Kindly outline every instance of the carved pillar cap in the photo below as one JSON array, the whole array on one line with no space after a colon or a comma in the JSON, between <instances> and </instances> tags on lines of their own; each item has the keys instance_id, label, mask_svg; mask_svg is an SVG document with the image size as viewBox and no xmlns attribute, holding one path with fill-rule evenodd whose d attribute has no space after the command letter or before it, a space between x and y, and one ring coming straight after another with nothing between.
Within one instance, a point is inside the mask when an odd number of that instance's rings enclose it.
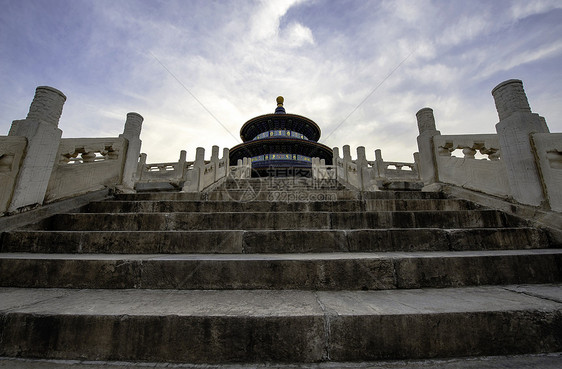
<instances>
[{"instance_id":1,"label":"carved pillar cap","mask_svg":"<svg viewBox=\"0 0 562 369\"><path fill-rule=\"evenodd\" d=\"M140 135L144 118L139 114L135 112L128 112L124 128L124 136L128 138L135 137L140 137Z\"/></svg>"},{"instance_id":2,"label":"carved pillar cap","mask_svg":"<svg viewBox=\"0 0 562 369\"><path fill-rule=\"evenodd\" d=\"M34 98L32 102L26 120L43 121L58 127L59 120L62 113L63 106L66 100L66 96L60 91L52 87L46 86L38 86L36 90Z\"/></svg>"},{"instance_id":3,"label":"carved pillar cap","mask_svg":"<svg viewBox=\"0 0 562 369\"><path fill-rule=\"evenodd\" d=\"M427 107L419 110L416 114L418 129L420 134L427 131L436 131L436 126L433 111L433 109Z\"/></svg>"},{"instance_id":4,"label":"carved pillar cap","mask_svg":"<svg viewBox=\"0 0 562 369\"><path fill-rule=\"evenodd\" d=\"M500 121L506 118L514 112L526 112L530 113L531 111L523 86L523 81L516 79L510 79L497 85L491 92L494 98L496 107Z\"/></svg>"}]
</instances>

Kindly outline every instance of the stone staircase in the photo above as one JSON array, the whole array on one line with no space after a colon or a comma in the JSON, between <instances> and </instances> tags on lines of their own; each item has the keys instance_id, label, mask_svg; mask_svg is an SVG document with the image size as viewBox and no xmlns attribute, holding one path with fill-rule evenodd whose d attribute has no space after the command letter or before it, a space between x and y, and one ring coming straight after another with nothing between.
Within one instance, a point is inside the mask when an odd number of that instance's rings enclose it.
<instances>
[{"instance_id":1,"label":"stone staircase","mask_svg":"<svg viewBox=\"0 0 562 369\"><path fill-rule=\"evenodd\" d=\"M437 193L407 191L353 192L333 183L318 184L306 179L247 180L227 181L209 194L172 192L121 194L70 213L55 215L36 224L2 233L0 260L0 356L57 359L208 363L235 363L352 361L562 352L562 249L545 232L514 216Z\"/></svg>"}]
</instances>

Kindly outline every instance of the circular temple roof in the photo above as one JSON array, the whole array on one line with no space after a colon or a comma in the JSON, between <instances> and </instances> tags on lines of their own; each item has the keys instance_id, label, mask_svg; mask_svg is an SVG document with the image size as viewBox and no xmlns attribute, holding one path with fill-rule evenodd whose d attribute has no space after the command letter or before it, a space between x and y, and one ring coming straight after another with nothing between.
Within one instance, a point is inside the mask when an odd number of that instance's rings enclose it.
<instances>
[{"instance_id":1,"label":"circular temple roof","mask_svg":"<svg viewBox=\"0 0 562 369\"><path fill-rule=\"evenodd\" d=\"M318 125L310 119L296 114L287 114L283 106L284 99L281 95L276 98L277 106L274 114L267 114L255 117L247 121L242 127L240 131L240 135L243 143L251 140L261 133L273 130L291 130L302 134L312 141L318 141L320 137L321 131Z\"/></svg>"},{"instance_id":2,"label":"circular temple roof","mask_svg":"<svg viewBox=\"0 0 562 369\"><path fill-rule=\"evenodd\" d=\"M298 154L310 157L317 157L321 159L325 159L327 164L331 166L333 152L330 148L320 143L294 138L266 138L242 143L230 149L229 157L232 163L236 163L237 160L246 157L252 157L260 155L277 153Z\"/></svg>"},{"instance_id":3,"label":"circular temple roof","mask_svg":"<svg viewBox=\"0 0 562 369\"><path fill-rule=\"evenodd\" d=\"M265 132L272 130L278 130L285 129L301 133L306 136L309 140L316 141L320 138L321 132L320 128L314 121L302 116L294 114L266 114L251 119L244 124L240 131L241 140L245 142L251 140L259 134Z\"/></svg>"}]
</instances>

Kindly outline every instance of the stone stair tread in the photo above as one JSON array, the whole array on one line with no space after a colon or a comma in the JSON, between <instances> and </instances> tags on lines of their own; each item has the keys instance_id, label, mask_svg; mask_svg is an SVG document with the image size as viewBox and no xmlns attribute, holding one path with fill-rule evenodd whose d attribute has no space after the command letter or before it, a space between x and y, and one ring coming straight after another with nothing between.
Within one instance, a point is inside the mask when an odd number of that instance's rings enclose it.
<instances>
[{"instance_id":1,"label":"stone stair tread","mask_svg":"<svg viewBox=\"0 0 562 369\"><path fill-rule=\"evenodd\" d=\"M363 315L441 314L446 313L527 310L531 309L562 310L562 284L538 284L534 285L516 285L404 290L362 291L240 290L156 290L132 289L127 290L87 289L82 290L50 288L45 289L0 287L0 313L4 315L17 313L63 315L73 314L90 315L146 315L248 316L295 316L332 315L336 316Z\"/></svg>"},{"instance_id":2,"label":"stone stair tread","mask_svg":"<svg viewBox=\"0 0 562 369\"><path fill-rule=\"evenodd\" d=\"M151 260L164 261L206 260L211 261L252 261L269 260L273 261L310 260L346 260L369 259L407 259L430 258L459 258L527 255L562 255L562 249L517 249L515 250L485 250L453 251L430 251L374 252L339 252L317 253L282 253L278 254L270 253L248 254L124 254L96 254L84 253L80 254L28 253L20 252L12 253L8 252L0 253L0 259L48 260L128 260L147 261Z\"/></svg>"},{"instance_id":3,"label":"stone stair tread","mask_svg":"<svg viewBox=\"0 0 562 369\"><path fill-rule=\"evenodd\" d=\"M100 253L108 252L119 253L268 253L358 251L426 251L516 249L543 248L548 247L549 242L545 233L531 227L504 227L502 228L476 228L454 229L428 228L406 228L335 230L192 230L146 231L78 231L16 230L4 233L0 249L4 252Z\"/></svg>"},{"instance_id":4,"label":"stone stair tread","mask_svg":"<svg viewBox=\"0 0 562 369\"><path fill-rule=\"evenodd\" d=\"M85 290L0 288L0 321L3 337L0 353L4 356L22 356L61 359L174 361L191 363L252 362L292 362L347 361L480 355L561 351L562 343L558 329L562 313L562 290L560 285L536 285L523 292L516 286L388 291L222 291L210 290L188 291L166 290Z\"/></svg>"},{"instance_id":5,"label":"stone stair tread","mask_svg":"<svg viewBox=\"0 0 562 369\"><path fill-rule=\"evenodd\" d=\"M218 189L208 193L171 192L145 192L134 194L119 194L115 195L115 199L122 200L138 200L142 199L153 200L169 200L192 199L207 199L214 196L219 197L226 201L232 201L236 196L247 192L246 190L222 190ZM360 193L345 189L328 190L324 189L312 190L309 189L301 193L312 193L321 194L334 193L343 195L341 199L346 199L346 195L353 199L359 198L368 199L441 199L445 198L444 194L440 192L399 191L384 191L364 192ZM283 191L273 190L271 191L260 191L267 195L269 193L292 193L292 190ZM233 196L227 195L231 191Z\"/></svg>"},{"instance_id":6,"label":"stone stair tread","mask_svg":"<svg viewBox=\"0 0 562 369\"><path fill-rule=\"evenodd\" d=\"M7 287L34 287L99 288L122 289L132 288L181 289L286 289L309 290L372 290L449 287L525 283L557 283L562 281L562 249L532 249L526 250L465 251L457 252L352 252L265 254L68 254L0 253L0 285Z\"/></svg>"},{"instance_id":7,"label":"stone stair tread","mask_svg":"<svg viewBox=\"0 0 562 369\"><path fill-rule=\"evenodd\" d=\"M314 369L426 369L504 369L508 368L529 369L560 369L562 365L562 353L546 353L518 355L460 357L449 358L404 360L387 360L347 362L293 363L277 363L273 365L269 363L235 364L203 364L203 365L184 363L162 365L161 363L131 361L123 362L60 360L9 358L0 357L0 368L19 369L120 369L149 368L153 369L165 367L180 369Z\"/></svg>"},{"instance_id":8,"label":"stone stair tread","mask_svg":"<svg viewBox=\"0 0 562 369\"><path fill-rule=\"evenodd\" d=\"M449 211L362 211L332 212L328 211L310 212L204 212L170 212L156 213L152 212L132 213L69 213L56 215L36 225L32 225L27 229L78 230L142 230L205 229L356 229L371 228L375 229L404 227L405 228L489 228L526 225L524 221L519 218L494 210L453 210Z\"/></svg>"},{"instance_id":9,"label":"stone stair tread","mask_svg":"<svg viewBox=\"0 0 562 369\"><path fill-rule=\"evenodd\" d=\"M346 211L367 210L371 211L378 210L393 211L454 210L472 210L477 208L469 202L458 199L384 199L351 200L335 201L314 201L292 202L258 200L243 202L235 202L220 200L141 200L135 201L111 200L92 202L86 209L77 211L89 213L112 212L126 213L132 212L207 211L219 212L232 211L238 211L242 212L253 211Z\"/></svg>"}]
</instances>

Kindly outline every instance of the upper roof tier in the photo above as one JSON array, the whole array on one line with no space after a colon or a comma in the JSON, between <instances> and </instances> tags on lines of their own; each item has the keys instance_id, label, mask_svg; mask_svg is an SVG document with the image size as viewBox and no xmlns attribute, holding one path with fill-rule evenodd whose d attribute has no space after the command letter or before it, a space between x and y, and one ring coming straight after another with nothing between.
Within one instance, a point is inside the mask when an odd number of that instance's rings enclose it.
<instances>
[{"instance_id":1,"label":"upper roof tier","mask_svg":"<svg viewBox=\"0 0 562 369\"><path fill-rule=\"evenodd\" d=\"M251 140L261 133L273 130L288 130L298 132L302 134L312 141L318 141L321 135L321 131L318 125L310 119L300 115L286 113L283 104L284 100L282 96L277 97L277 106L275 113L258 116L247 121L242 127L240 131L240 135L243 143Z\"/></svg>"}]
</instances>

